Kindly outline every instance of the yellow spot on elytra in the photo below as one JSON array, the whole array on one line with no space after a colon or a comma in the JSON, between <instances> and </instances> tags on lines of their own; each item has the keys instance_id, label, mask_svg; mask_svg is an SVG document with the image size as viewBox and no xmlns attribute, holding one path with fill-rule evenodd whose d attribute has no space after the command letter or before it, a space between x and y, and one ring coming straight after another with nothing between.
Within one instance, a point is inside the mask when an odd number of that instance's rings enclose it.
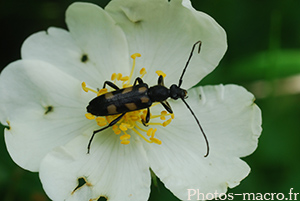
<instances>
[{"instance_id":1,"label":"yellow spot on elytra","mask_svg":"<svg viewBox=\"0 0 300 201\"><path fill-rule=\"evenodd\" d=\"M126 103L125 105L128 109L132 111L137 109L137 107L135 103Z\"/></svg>"},{"instance_id":2,"label":"yellow spot on elytra","mask_svg":"<svg viewBox=\"0 0 300 201\"><path fill-rule=\"evenodd\" d=\"M139 93L143 93L148 89L145 87L140 87L138 90Z\"/></svg>"},{"instance_id":3,"label":"yellow spot on elytra","mask_svg":"<svg viewBox=\"0 0 300 201\"><path fill-rule=\"evenodd\" d=\"M114 105L112 104L107 107L108 114L117 114L117 107Z\"/></svg>"},{"instance_id":4,"label":"yellow spot on elytra","mask_svg":"<svg viewBox=\"0 0 300 201\"><path fill-rule=\"evenodd\" d=\"M149 98L145 96L146 97L142 97L141 100L142 103L146 103L149 102L150 99Z\"/></svg>"},{"instance_id":5,"label":"yellow spot on elytra","mask_svg":"<svg viewBox=\"0 0 300 201\"><path fill-rule=\"evenodd\" d=\"M107 100L113 98L115 96L111 93L105 93L105 99Z\"/></svg>"},{"instance_id":6,"label":"yellow spot on elytra","mask_svg":"<svg viewBox=\"0 0 300 201\"><path fill-rule=\"evenodd\" d=\"M134 88L130 87L129 88L125 88L122 93L123 94L133 91L131 90Z\"/></svg>"}]
</instances>

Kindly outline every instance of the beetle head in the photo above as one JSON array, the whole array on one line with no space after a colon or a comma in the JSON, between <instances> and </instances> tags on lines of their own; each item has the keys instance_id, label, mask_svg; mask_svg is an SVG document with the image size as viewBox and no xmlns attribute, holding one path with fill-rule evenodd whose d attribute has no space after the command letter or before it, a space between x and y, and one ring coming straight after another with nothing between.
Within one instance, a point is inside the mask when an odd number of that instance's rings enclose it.
<instances>
[{"instance_id":1,"label":"beetle head","mask_svg":"<svg viewBox=\"0 0 300 201\"><path fill-rule=\"evenodd\" d=\"M170 98L174 99L175 100L179 99L177 98L181 98L183 99L187 96L187 92L186 90L179 87L175 84L173 84L172 86L171 84L170 91Z\"/></svg>"}]
</instances>

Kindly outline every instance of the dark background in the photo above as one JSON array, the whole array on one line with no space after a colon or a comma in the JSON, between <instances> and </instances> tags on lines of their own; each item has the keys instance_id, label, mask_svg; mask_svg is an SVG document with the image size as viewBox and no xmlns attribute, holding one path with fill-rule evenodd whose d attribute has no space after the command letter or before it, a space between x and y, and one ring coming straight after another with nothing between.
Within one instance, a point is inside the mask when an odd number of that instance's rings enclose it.
<instances>
[{"instance_id":1,"label":"dark background","mask_svg":"<svg viewBox=\"0 0 300 201\"><path fill-rule=\"evenodd\" d=\"M300 0L229 0L225 1L215 0L192 0L193 5L196 9L207 13L217 20L227 32L229 48L218 68L199 84L203 85L207 84L232 83L242 85L257 96L256 102L262 110L263 118L263 133L259 140L259 146L255 153L243 159L252 167L250 175L237 187L233 189L229 189L228 193L284 193L287 197L291 187L293 192L300 193L300 161L299 156L300 150L299 146L300 140L300 80L300 16L299 12ZM0 0L0 69L20 58L20 48L24 40L30 35L41 30L46 30L49 26L66 27L64 20L64 14L67 6L75 1L69 0L62 1L30 0ZM0 200L7 201L44 201L48 200L42 189L37 173L32 173L19 168L11 159L6 149L3 134L3 127L1 127L0 148ZM150 201L174 201L178 200L159 182L152 186ZM90 1L104 7L109 1ZM235 200L242 200L242 197L235 196ZM291 77L299 75L293 82Z\"/></svg>"}]
</instances>

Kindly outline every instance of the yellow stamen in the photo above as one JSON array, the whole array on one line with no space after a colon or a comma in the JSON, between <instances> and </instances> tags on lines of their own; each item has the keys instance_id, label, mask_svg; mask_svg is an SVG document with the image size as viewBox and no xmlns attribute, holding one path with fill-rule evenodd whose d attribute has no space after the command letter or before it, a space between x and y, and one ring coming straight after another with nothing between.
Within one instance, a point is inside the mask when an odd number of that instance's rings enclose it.
<instances>
[{"instance_id":1,"label":"yellow stamen","mask_svg":"<svg viewBox=\"0 0 300 201\"><path fill-rule=\"evenodd\" d=\"M133 60L132 68L130 74L129 79L127 84L129 84L129 83L132 78L133 73L134 71L135 65L136 61L135 63L136 57L141 57L141 54L137 53L134 54L132 54L131 57Z\"/></svg>"},{"instance_id":2,"label":"yellow stamen","mask_svg":"<svg viewBox=\"0 0 300 201\"><path fill-rule=\"evenodd\" d=\"M82 82L82 89L86 92L90 91L96 93L97 95L98 92L92 89L87 87L85 82Z\"/></svg>"},{"instance_id":3,"label":"yellow stamen","mask_svg":"<svg viewBox=\"0 0 300 201\"><path fill-rule=\"evenodd\" d=\"M150 143L151 143L153 142L149 140L142 135L139 131L134 128L132 130L137 134L143 139L147 142Z\"/></svg>"}]
</instances>

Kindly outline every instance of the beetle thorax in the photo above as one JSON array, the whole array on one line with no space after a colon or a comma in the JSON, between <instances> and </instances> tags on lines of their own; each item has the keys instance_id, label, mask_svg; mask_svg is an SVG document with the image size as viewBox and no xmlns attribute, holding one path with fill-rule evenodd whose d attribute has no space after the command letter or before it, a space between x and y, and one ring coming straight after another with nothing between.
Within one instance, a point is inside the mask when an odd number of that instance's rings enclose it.
<instances>
[{"instance_id":1,"label":"beetle thorax","mask_svg":"<svg viewBox=\"0 0 300 201\"><path fill-rule=\"evenodd\" d=\"M170 91L167 87L160 85L156 85L154 86L149 88L148 92L148 96L149 96L152 102L159 102L164 101L170 97Z\"/></svg>"}]
</instances>

